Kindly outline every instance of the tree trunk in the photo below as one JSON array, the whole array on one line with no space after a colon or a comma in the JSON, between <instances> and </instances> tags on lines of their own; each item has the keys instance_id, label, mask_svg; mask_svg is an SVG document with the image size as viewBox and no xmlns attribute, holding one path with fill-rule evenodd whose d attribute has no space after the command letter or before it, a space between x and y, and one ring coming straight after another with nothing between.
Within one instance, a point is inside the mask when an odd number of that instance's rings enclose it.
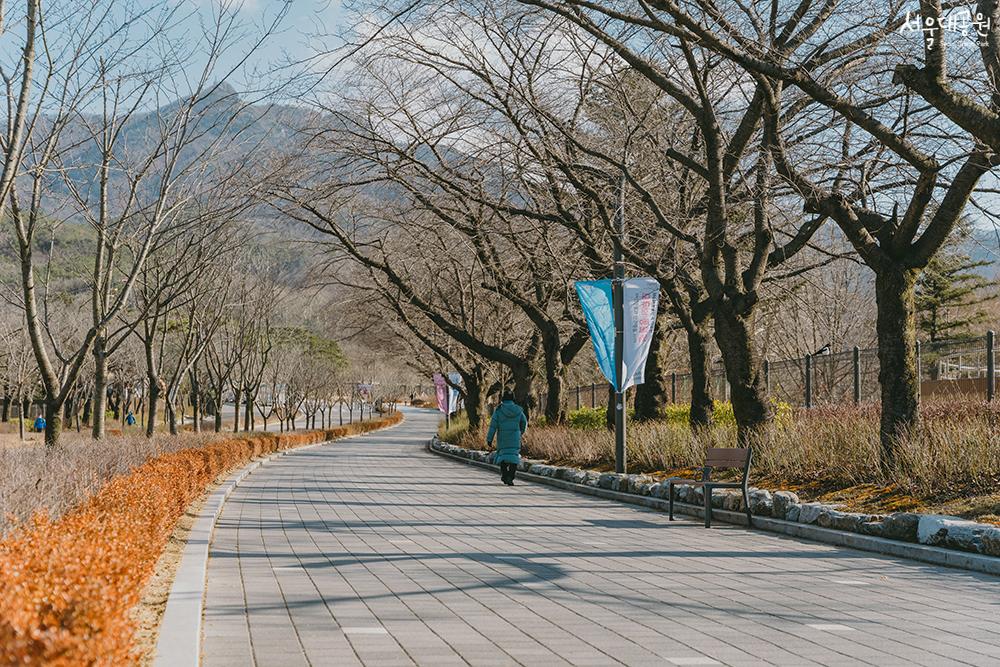
<instances>
[{"instance_id":1,"label":"tree trunk","mask_svg":"<svg viewBox=\"0 0 1000 667\"><path fill-rule=\"evenodd\" d=\"M565 419L565 414L562 409L562 396L564 372L564 366L562 362L561 349L558 331L546 333L543 337L543 356L545 372L546 392L544 410L544 414L547 424L561 424Z\"/></svg>"},{"instance_id":2,"label":"tree trunk","mask_svg":"<svg viewBox=\"0 0 1000 667\"><path fill-rule=\"evenodd\" d=\"M158 378L152 376L148 376L148 397L149 401L146 428L146 436L151 438L155 430L155 426L158 413L158 405L160 394L160 387Z\"/></svg>"},{"instance_id":3,"label":"tree trunk","mask_svg":"<svg viewBox=\"0 0 1000 667\"><path fill-rule=\"evenodd\" d=\"M468 376L464 376L465 392L466 392L465 403L465 408L469 423L470 432L475 433L481 432L483 428L484 400L481 383L478 379Z\"/></svg>"},{"instance_id":4,"label":"tree trunk","mask_svg":"<svg viewBox=\"0 0 1000 667\"><path fill-rule=\"evenodd\" d=\"M877 330L878 337L879 377L882 404L880 430L881 468L888 473L895 466L898 442L919 421L919 380L916 369L916 334L914 300L914 288L919 271L888 266L876 274Z\"/></svg>"},{"instance_id":5,"label":"tree trunk","mask_svg":"<svg viewBox=\"0 0 1000 667\"><path fill-rule=\"evenodd\" d=\"M215 403L214 408L214 431L217 433L222 432L223 426L222 408L223 402L223 396L221 388L217 393L214 399Z\"/></svg>"},{"instance_id":6,"label":"tree trunk","mask_svg":"<svg viewBox=\"0 0 1000 667\"><path fill-rule=\"evenodd\" d=\"M531 394L533 378L530 368L525 365L511 368L513 379L513 390L515 402L523 408L526 416L530 419L531 413L534 406Z\"/></svg>"},{"instance_id":7,"label":"tree trunk","mask_svg":"<svg viewBox=\"0 0 1000 667\"><path fill-rule=\"evenodd\" d=\"M233 433L239 432L241 405L241 398L242 394L240 390L236 389L234 392L234 412Z\"/></svg>"},{"instance_id":8,"label":"tree trunk","mask_svg":"<svg viewBox=\"0 0 1000 667\"><path fill-rule=\"evenodd\" d=\"M643 383L636 386L634 404L636 421L643 421L653 420L660 416L668 401L667 391L664 374L660 358L661 345L666 335L664 328L657 326L650 344L649 353L645 363Z\"/></svg>"},{"instance_id":9,"label":"tree trunk","mask_svg":"<svg viewBox=\"0 0 1000 667\"><path fill-rule=\"evenodd\" d=\"M106 341L103 336L99 336L95 339L93 355L95 365L94 388L93 398L94 404L93 408L92 433L93 440L102 440L105 436L105 424L107 389L107 366Z\"/></svg>"},{"instance_id":10,"label":"tree trunk","mask_svg":"<svg viewBox=\"0 0 1000 667\"><path fill-rule=\"evenodd\" d=\"M738 429L738 442L744 446L750 445L756 436L768 430L773 420L773 412L767 398L761 366L757 358L752 340L752 318L738 314L729 303L722 303L714 310L715 330L715 339L721 351L730 388L730 397Z\"/></svg>"},{"instance_id":11,"label":"tree trunk","mask_svg":"<svg viewBox=\"0 0 1000 667\"><path fill-rule=\"evenodd\" d=\"M687 336L691 381L691 398L689 420L690 425L694 429L710 425L714 409L714 402L712 397L708 355L709 335L700 327L687 332Z\"/></svg>"},{"instance_id":12,"label":"tree trunk","mask_svg":"<svg viewBox=\"0 0 1000 667\"><path fill-rule=\"evenodd\" d=\"M174 405L174 401L168 397L165 401L165 415L167 419L170 434L174 436L179 435L178 418L176 409Z\"/></svg>"},{"instance_id":13,"label":"tree trunk","mask_svg":"<svg viewBox=\"0 0 1000 667\"><path fill-rule=\"evenodd\" d=\"M244 418L244 431L247 432L252 430L252 417L253 401L249 391L245 395Z\"/></svg>"},{"instance_id":14,"label":"tree trunk","mask_svg":"<svg viewBox=\"0 0 1000 667\"><path fill-rule=\"evenodd\" d=\"M44 404L46 425L45 424L44 439L46 447L53 447L58 444L58 440L62 430L62 404L55 400L46 400Z\"/></svg>"},{"instance_id":15,"label":"tree trunk","mask_svg":"<svg viewBox=\"0 0 1000 667\"><path fill-rule=\"evenodd\" d=\"M9 422L11 399L9 395L5 394L2 401L2 404L0 404L0 419L4 424Z\"/></svg>"},{"instance_id":16,"label":"tree trunk","mask_svg":"<svg viewBox=\"0 0 1000 667\"><path fill-rule=\"evenodd\" d=\"M91 422L93 403L93 398L89 398L84 402L82 419L85 424L90 424Z\"/></svg>"},{"instance_id":17,"label":"tree trunk","mask_svg":"<svg viewBox=\"0 0 1000 667\"><path fill-rule=\"evenodd\" d=\"M202 398L196 364L192 368L189 374L192 386L192 402L193 430L196 434L201 432L202 406Z\"/></svg>"}]
</instances>

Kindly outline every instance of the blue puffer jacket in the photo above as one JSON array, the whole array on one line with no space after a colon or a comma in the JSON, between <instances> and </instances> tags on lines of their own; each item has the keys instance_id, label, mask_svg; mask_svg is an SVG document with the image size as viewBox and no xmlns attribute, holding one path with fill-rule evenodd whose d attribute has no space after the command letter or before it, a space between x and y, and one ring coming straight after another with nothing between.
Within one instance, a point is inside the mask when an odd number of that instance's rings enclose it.
<instances>
[{"instance_id":1,"label":"blue puffer jacket","mask_svg":"<svg viewBox=\"0 0 1000 667\"><path fill-rule=\"evenodd\" d=\"M493 413L487 435L487 444L492 445L495 435L497 440L496 452L494 463L510 462L516 464L520 463L520 455L521 437L527 427L527 420L522 408L512 401L504 401Z\"/></svg>"}]
</instances>

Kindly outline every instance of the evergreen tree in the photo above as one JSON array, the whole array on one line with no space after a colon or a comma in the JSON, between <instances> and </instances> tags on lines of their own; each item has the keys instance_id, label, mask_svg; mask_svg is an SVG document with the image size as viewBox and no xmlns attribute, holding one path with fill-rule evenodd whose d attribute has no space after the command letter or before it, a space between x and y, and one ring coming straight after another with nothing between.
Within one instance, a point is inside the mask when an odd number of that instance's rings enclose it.
<instances>
[{"instance_id":1,"label":"evergreen tree","mask_svg":"<svg viewBox=\"0 0 1000 667\"><path fill-rule=\"evenodd\" d=\"M984 321L988 316L978 306L995 298L995 294L986 292L987 288L993 286L995 282L985 279L979 270L992 264L988 261L973 261L965 250L972 231L969 224L960 226L944 248L931 259L917 282L915 301L919 329L931 342L968 335L971 327Z\"/></svg>"}]
</instances>

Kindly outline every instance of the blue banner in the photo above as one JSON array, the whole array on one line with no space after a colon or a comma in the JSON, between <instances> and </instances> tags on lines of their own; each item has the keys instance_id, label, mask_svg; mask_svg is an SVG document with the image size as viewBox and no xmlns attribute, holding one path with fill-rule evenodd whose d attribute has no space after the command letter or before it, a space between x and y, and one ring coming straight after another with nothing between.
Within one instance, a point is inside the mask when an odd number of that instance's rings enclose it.
<instances>
[{"instance_id":1,"label":"blue banner","mask_svg":"<svg viewBox=\"0 0 1000 667\"><path fill-rule=\"evenodd\" d=\"M624 280L623 285L623 357L621 361L623 384L618 384L618 370L615 363L615 331L612 280L579 281L574 284L582 305L599 367L605 377L619 392L644 382L644 368L655 328L660 286L654 278L640 277Z\"/></svg>"},{"instance_id":2,"label":"blue banner","mask_svg":"<svg viewBox=\"0 0 1000 667\"><path fill-rule=\"evenodd\" d=\"M582 305L597 361L600 369L610 384L618 387L617 376L614 362L615 334L613 306L612 282L609 278L595 281L576 281L575 287Z\"/></svg>"}]
</instances>

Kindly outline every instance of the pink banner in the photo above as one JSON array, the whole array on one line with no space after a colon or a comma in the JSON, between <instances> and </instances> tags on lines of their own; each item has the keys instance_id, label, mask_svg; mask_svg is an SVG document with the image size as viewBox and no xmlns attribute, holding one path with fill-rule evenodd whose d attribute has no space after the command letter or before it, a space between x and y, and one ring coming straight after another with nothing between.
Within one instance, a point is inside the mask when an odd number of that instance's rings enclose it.
<instances>
[{"instance_id":1,"label":"pink banner","mask_svg":"<svg viewBox=\"0 0 1000 667\"><path fill-rule=\"evenodd\" d=\"M436 396L439 411L446 414L448 411L448 402L449 396L448 387L443 376L439 373L434 373L433 380L435 386Z\"/></svg>"}]
</instances>

